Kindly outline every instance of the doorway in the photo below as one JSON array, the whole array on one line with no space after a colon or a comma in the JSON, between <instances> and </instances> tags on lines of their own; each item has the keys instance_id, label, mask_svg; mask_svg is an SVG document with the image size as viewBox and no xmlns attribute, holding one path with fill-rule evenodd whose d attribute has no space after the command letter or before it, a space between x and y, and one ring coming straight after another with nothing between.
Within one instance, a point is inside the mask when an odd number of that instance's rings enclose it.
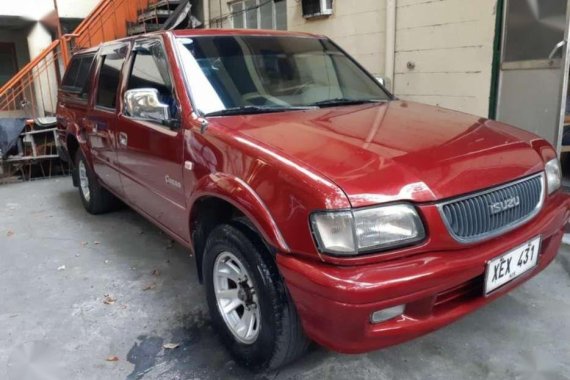
<instances>
[{"instance_id":1,"label":"doorway","mask_svg":"<svg viewBox=\"0 0 570 380\"><path fill-rule=\"evenodd\" d=\"M570 188L570 127L564 127L566 121L570 126L570 117L566 116L567 105L570 114L570 102L568 88L569 64L568 34L569 16L569 0L504 0L499 75L497 107L497 119L535 133L548 140L556 149L560 156L563 172L566 178L563 182Z\"/></svg>"},{"instance_id":2,"label":"doorway","mask_svg":"<svg viewBox=\"0 0 570 380\"><path fill-rule=\"evenodd\" d=\"M4 42L0 42L0 87L6 83L17 73L18 69L17 61L16 56L16 51L14 43Z\"/></svg>"}]
</instances>

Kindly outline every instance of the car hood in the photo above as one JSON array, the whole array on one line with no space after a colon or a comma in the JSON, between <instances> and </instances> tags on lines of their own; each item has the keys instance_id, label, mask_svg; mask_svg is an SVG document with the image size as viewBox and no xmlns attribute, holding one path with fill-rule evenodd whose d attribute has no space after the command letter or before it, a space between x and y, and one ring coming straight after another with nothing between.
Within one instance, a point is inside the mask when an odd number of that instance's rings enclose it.
<instances>
[{"instance_id":1,"label":"car hood","mask_svg":"<svg viewBox=\"0 0 570 380\"><path fill-rule=\"evenodd\" d=\"M239 136L311 168L335 183L347 194L353 208L385 202L404 200L427 202L448 198L504 183L543 170L543 162L540 156L531 146L532 139L540 139L532 134L500 123L454 111L405 101L393 101L385 103L235 117L218 119L225 127L233 129Z\"/></svg>"}]
</instances>

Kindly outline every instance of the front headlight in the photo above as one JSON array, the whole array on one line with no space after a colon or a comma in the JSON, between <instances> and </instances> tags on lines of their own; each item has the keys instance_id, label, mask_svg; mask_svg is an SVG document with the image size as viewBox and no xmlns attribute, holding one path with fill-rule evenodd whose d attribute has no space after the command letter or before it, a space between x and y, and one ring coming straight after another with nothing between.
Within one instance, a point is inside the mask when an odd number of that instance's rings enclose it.
<instances>
[{"instance_id":1,"label":"front headlight","mask_svg":"<svg viewBox=\"0 0 570 380\"><path fill-rule=\"evenodd\" d=\"M311 215L311 226L320 252L346 256L355 255L359 253L375 251L407 245L423 240L425 236L425 231L422 223L414 207L408 204L399 204L386 206L347 211L339 211L319 212Z\"/></svg>"},{"instance_id":2,"label":"front headlight","mask_svg":"<svg viewBox=\"0 0 570 380\"><path fill-rule=\"evenodd\" d=\"M558 159L553 159L545 164L546 181L548 194L550 194L557 190L561 187L561 172L559 163Z\"/></svg>"}]
</instances>

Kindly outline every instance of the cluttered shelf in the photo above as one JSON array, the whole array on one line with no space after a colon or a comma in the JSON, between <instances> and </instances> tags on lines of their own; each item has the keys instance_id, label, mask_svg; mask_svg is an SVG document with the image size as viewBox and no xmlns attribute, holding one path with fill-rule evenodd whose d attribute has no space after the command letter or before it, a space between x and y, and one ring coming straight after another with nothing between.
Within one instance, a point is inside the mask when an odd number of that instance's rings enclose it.
<instances>
[{"instance_id":1,"label":"cluttered shelf","mask_svg":"<svg viewBox=\"0 0 570 380\"><path fill-rule=\"evenodd\" d=\"M46 117L33 120L22 118L9 118L0 119L0 182L11 182L15 180L27 180L40 177L49 178L55 175L68 174L69 170L65 163L60 160L58 154L58 144L56 122L56 117Z\"/></svg>"}]
</instances>

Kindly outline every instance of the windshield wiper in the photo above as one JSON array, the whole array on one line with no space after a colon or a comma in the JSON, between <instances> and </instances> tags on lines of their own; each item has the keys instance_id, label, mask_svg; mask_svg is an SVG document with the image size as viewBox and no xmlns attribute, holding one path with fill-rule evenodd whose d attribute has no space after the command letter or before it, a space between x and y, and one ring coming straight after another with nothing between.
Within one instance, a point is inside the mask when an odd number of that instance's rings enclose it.
<instances>
[{"instance_id":1,"label":"windshield wiper","mask_svg":"<svg viewBox=\"0 0 570 380\"><path fill-rule=\"evenodd\" d=\"M239 115L256 114L265 113L284 112L294 110L301 110L314 109L316 106L311 106L307 107L303 106L286 106L282 107L280 106L276 107L272 106L253 106L249 105L245 106L233 107L222 110L212 112L205 114L206 117L211 116L220 116Z\"/></svg>"},{"instance_id":2,"label":"windshield wiper","mask_svg":"<svg viewBox=\"0 0 570 380\"><path fill-rule=\"evenodd\" d=\"M321 107L321 108L325 107L329 107L349 105L355 105L373 103L378 103L383 100L371 99L361 99L339 98L334 98L313 103L310 105Z\"/></svg>"}]
</instances>

